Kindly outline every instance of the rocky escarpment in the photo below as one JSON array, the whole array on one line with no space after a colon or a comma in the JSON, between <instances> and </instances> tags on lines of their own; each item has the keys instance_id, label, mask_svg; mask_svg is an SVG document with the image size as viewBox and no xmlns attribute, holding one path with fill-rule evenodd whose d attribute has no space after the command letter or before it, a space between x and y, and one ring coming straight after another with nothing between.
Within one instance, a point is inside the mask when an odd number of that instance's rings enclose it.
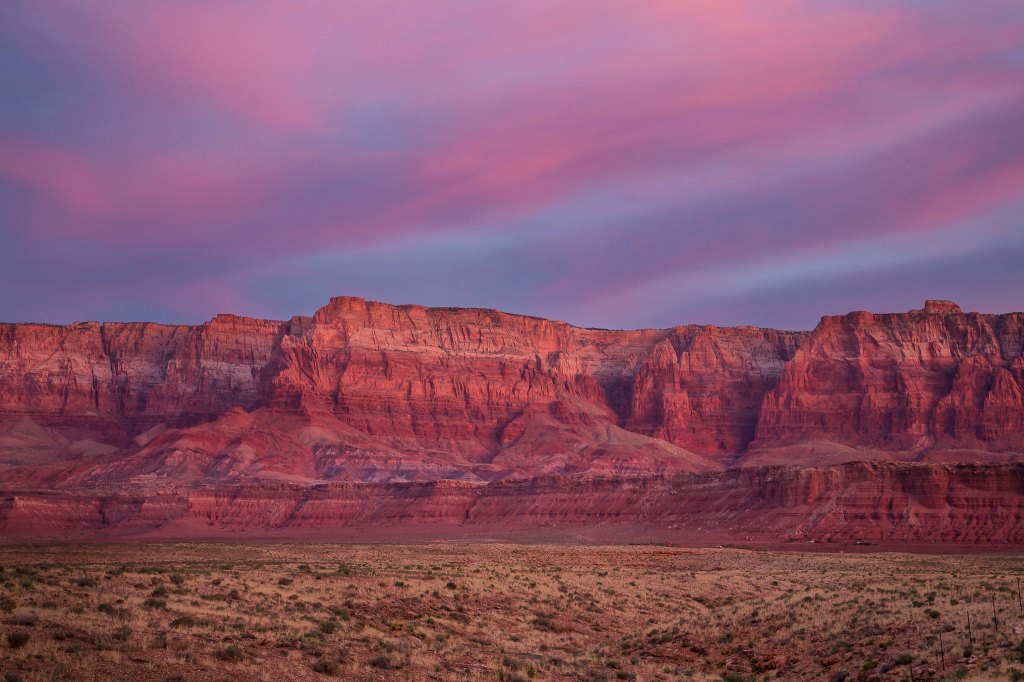
<instances>
[{"instance_id":1,"label":"rocky escarpment","mask_svg":"<svg viewBox=\"0 0 1024 682\"><path fill-rule=\"evenodd\" d=\"M1024 542L1024 465L943 465L858 462L828 468L788 467L745 468L713 473L633 477L551 477L490 483L447 481L415 483L345 483L310 486L266 485L164 492L147 496L17 493L0 498L0 535L12 539L31 537L50 539L143 536L188 538L256 533L279 537L362 530L371 538L385 529L425 533L427 537L544 528L587 529L591 538L623 538L615 529L627 529L635 540L657 530L657 537L700 542L747 541L887 544L908 543L954 543L978 545L1015 545Z\"/></svg>"},{"instance_id":2,"label":"rocky escarpment","mask_svg":"<svg viewBox=\"0 0 1024 682\"><path fill-rule=\"evenodd\" d=\"M1020 451L1024 448L1024 355L1024 314L988 315L965 313L949 302L929 301L925 308L905 314L878 315L864 312L824 318L786 366L778 383L764 396L757 427L757 444L772 445L814 438L847 444L897 450L921 450L936 448Z\"/></svg>"},{"instance_id":3,"label":"rocky escarpment","mask_svg":"<svg viewBox=\"0 0 1024 682\"><path fill-rule=\"evenodd\" d=\"M693 509L715 510L717 497L762 495L752 533L795 534L796 518L769 528L767 519L783 519L776 483L818 480L827 492L797 513L809 519L843 491L876 489L881 495L862 497L886 513L851 512L860 502L843 498L849 524L896 536L907 522L884 520L914 499L885 487L909 485L900 461L922 463L913 475L934 482L956 473L959 489L974 490L951 464L983 464L995 491L967 495L977 513L948 512L943 540L997 512L1007 526L970 537L1016 538L1014 508L1016 463L1024 449L1024 314L967 314L949 302L929 301L922 310L893 314L852 313L823 319L812 332L687 325L663 330L609 331L489 310L395 306L340 296L312 316L274 322L224 315L196 327L141 323L9 324L0 326L0 494L7 493L7 528L35 514L40 524L90 527L151 529L201 521L197 509L210 508L209 528L254 528L248 519L265 519L269 527L298 527L319 498L325 528L389 519L398 523L569 523L602 523L601 508L622 522L673 525L670 500L701 500ZM350 516L339 515L338 490L351 490ZM797 478L779 478L777 465L800 467ZM860 470L836 468L849 462L873 463ZM278 506L288 521L263 513ZM549 503L550 520L536 510ZM932 530L906 536L932 538Z\"/></svg>"},{"instance_id":4,"label":"rocky escarpment","mask_svg":"<svg viewBox=\"0 0 1024 682\"><path fill-rule=\"evenodd\" d=\"M137 323L78 323L66 326L34 324L0 324L0 421L15 422L21 417L71 433L98 433L119 446L156 424L184 425L208 420L235 406L249 407L263 400L262 370L270 361L286 324L224 315L196 327Z\"/></svg>"},{"instance_id":5,"label":"rocky escarpment","mask_svg":"<svg viewBox=\"0 0 1024 682\"><path fill-rule=\"evenodd\" d=\"M857 313L824 319L813 332L686 326L665 330L613 331L576 328L564 323L485 310L394 306L341 296L311 316L276 322L223 315L197 327L128 323L86 323L64 326L7 324L0 328L0 435L24 419L71 443L85 438L129 451L162 429L185 429L214 421L235 408L337 421L353 432L334 443L339 454L353 450L441 455L476 464L490 462L521 445L534 457L548 450L562 455L612 428L626 449L637 447L630 434L652 438L679 457L685 452L718 461L748 451L811 441L884 451L923 452L934 448L1012 452L1024 451L1024 315L963 313L953 303L929 302L924 309L900 314ZM690 467L707 467L701 457L690 457Z\"/></svg>"}]
</instances>

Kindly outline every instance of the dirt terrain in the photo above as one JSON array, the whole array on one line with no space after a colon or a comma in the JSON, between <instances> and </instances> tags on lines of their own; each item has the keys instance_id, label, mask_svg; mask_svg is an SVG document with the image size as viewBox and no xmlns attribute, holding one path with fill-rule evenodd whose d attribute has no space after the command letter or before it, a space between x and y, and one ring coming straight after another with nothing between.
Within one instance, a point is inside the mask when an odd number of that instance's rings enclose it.
<instances>
[{"instance_id":1,"label":"dirt terrain","mask_svg":"<svg viewBox=\"0 0 1024 682\"><path fill-rule=\"evenodd\" d=\"M1017 580L1024 563L1017 555L927 556L892 553L804 553L668 547L477 544L391 545L191 543L0 547L0 670L7 680L323 680L327 679L456 680L837 680L1024 679L1024 626Z\"/></svg>"}]
</instances>

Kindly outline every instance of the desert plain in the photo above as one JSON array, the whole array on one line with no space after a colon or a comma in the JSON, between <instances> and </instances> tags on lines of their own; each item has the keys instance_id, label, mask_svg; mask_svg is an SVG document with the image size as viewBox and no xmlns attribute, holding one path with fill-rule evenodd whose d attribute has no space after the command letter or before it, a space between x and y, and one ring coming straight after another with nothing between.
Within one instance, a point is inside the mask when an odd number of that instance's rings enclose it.
<instances>
[{"instance_id":1,"label":"desert plain","mask_svg":"<svg viewBox=\"0 0 1024 682\"><path fill-rule=\"evenodd\" d=\"M1024 570L1020 556L1008 554L937 555L863 551L785 551L640 545L456 543L404 544L208 543L0 546L0 669L7 682L22 680L681 680L1024 680L1024 616L1017 578Z\"/></svg>"}]
</instances>

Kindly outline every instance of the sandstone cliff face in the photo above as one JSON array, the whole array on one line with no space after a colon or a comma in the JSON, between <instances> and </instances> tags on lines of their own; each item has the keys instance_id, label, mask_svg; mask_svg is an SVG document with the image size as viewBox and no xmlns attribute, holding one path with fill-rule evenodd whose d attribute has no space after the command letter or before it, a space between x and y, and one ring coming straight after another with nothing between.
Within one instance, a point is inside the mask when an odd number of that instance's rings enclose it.
<instances>
[{"instance_id":1,"label":"sandstone cliff face","mask_svg":"<svg viewBox=\"0 0 1024 682\"><path fill-rule=\"evenodd\" d=\"M861 539L906 537L1016 542L1020 485L1017 462L1024 451L1024 314L964 314L952 303L930 301L924 309L901 314L856 313L823 319L813 332L685 326L664 330L608 331L488 310L394 306L342 296L312 315L279 322L223 315L196 327L136 323L0 326L0 494L6 493L6 528L27 524L145 530L185 524L188 528L346 527L363 523L530 524L646 523L707 529L729 517L728 535L746 526L776 538L832 532L857 540L858 528L875 528ZM950 465L983 462L974 474ZM904 469L898 461L929 462L928 467Z\"/></svg>"},{"instance_id":2,"label":"sandstone cliff face","mask_svg":"<svg viewBox=\"0 0 1024 682\"><path fill-rule=\"evenodd\" d=\"M222 315L196 328L143 323L0 326L0 463L31 470L7 470L8 481L31 482L71 485L128 482L202 483L211 480L431 480L445 478L495 479L553 473L613 473L708 470L733 461L801 462L813 443L816 461L919 458L938 451L972 461L982 452L1024 452L1024 314L979 315L940 301L906 314L853 313L824 319L813 332L686 326L665 330L609 331L576 328L564 323L485 310L394 306L340 296L312 316L277 322Z\"/></svg>"},{"instance_id":3,"label":"sandstone cliff face","mask_svg":"<svg viewBox=\"0 0 1024 682\"><path fill-rule=\"evenodd\" d=\"M562 323L483 310L428 309L416 306L399 307L340 297L294 328L283 339L268 384L267 399L276 408L331 415L364 433L398 447L420 447L462 455L473 461L485 460L516 440L532 416L551 414L554 405L560 419L570 423L594 417L613 423L619 420L607 398L663 332L626 332L621 334L577 329Z\"/></svg>"},{"instance_id":4,"label":"sandstone cliff face","mask_svg":"<svg viewBox=\"0 0 1024 682\"><path fill-rule=\"evenodd\" d=\"M82 323L66 326L30 324L8 324L0 326L0 420L27 416L39 424L104 431L114 440L129 438L157 423L188 424L209 419L234 406L251 407L262 398L261 376L284 324L223 315L197 327L159 325L147 323Z\"/></svg>"},{"instance_id":5,"label":"sandstone cliff face","mask_svg":"<svg viewBox=\"0 0 1024 682\"><path fill-rule=\"evenodd\" d=\"M804 334L752 328L680 327L673 330L656 344L640 365L632 383L632 404L626 424L628 429L651 435L701 453L734 453L743 451L753 438L761 404L767 392L776 385L786 365L805 338Z\"/></svg>"},{"instance_id":6,"label":"sandstone cliff face","mask_svg":"<svg viewBox=\"0 0 1024 682\"><path fill-rule=\"evenodd\" d=\"M1021 387L1024 382L1024 314L988 315L965 313L949 302L929 302L924 309L905 314L877 315L863 312L824 318L787 365L778 384L764 398L757 426L757 445L763 446L803 440L818 440L896 450L922 451L934 447L1024 451L1024 404Z\"/></svg>"},{"instance_id":7,"label":"sandstone cliff face","mask_svg":"<svg viewBox=\"0 0 1024 682\"><path fill-rule=\"evenodd\" d=\"M348 483L311 486L271 485L164 492L147 496L25 493L0 497L0 538L67 539L140 536L170 538L221 537L255 532L273 537L322 536L345 531L363 531L365 539L390 528L432 537L545 528L577 529L591 539L637 539L649 536L698 543L732 542L877 544L948 543L994 546L1024 543L1024 465L938 465L859 462L828 468L770 467L710 473L636 477L546 477L486 484L458 481L411 483Z\"/></svg>"}]
</instances>

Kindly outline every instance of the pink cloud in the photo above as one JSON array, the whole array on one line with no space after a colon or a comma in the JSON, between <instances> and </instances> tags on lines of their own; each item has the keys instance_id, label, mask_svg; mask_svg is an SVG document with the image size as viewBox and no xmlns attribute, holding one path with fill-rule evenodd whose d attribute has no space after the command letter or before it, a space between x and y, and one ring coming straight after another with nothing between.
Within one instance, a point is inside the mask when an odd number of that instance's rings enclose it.
<instances>
[{"instance_id":1,"label":"pink cloud","mask_svg":"<svg viewBox=\"0 0 1024 682\"><path fill-rule=\"evenodd\" d=\"M0 111L0 176L47 197L45 217L18 227L41 243L54 234L100 242L129 259L147 249L165 249L185 261L221 251L231 272L206 284L230 304L232 286L277 259L451 231L502 233L510 242L548 213L565 210L583 221L587 239L567 259L564 276L537 286L538 296L584 297L588 291L631 287L677 268L696 240L703 262L743 261L803 243L832 245L892 230L927 233L1020 197L1021 167L1019 152L995 153L983 120L1010 130L1005 112L1020 109L1024 94L1021 65L1008 57L1024 40L1022 21L996 3L924 6L915 3L695 2L486 3L350 2L315 0L297 6L268 0L166 3L110 2L60 5L68 21L55 22L36 5L23 6L34 28L11 63L60 64L69 76L49 90L61 92L60 115L34 102L9 117ZM890 194L904 172L897 148L921 160L904 197ZM626 228L618 223L616 197L644 208ZM944 148L941 131L956 131L957 146ZM549 248L566 248L563 237L553 233ZM631 259L607 275L616 258Z\"/></svg>"},{"instance_id":2,"label":"pink cloud","mask_svg":"<svg viewBox=\"0 0 1024 682\"><path fill-rule=\"evenodd\" d=\"M96 175L96 170L85 158L44 143L0 135L0 177L5 177L19 185L32 188L42 192L49 198L62 203L74 210L92 213L104 210L109 206L109 199Z\"/></svg>"}]
</instances>

